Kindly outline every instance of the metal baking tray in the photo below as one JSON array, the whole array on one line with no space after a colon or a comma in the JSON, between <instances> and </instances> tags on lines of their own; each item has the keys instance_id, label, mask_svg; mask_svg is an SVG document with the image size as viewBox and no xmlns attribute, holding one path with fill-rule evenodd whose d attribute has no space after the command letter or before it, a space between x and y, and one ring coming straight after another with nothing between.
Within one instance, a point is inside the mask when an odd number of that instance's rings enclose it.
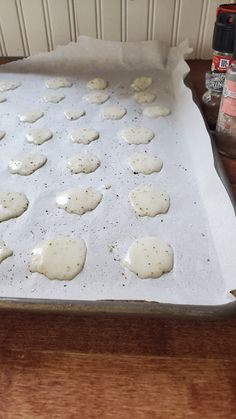
<instances>
[{"instance_id":1,"label":"metal baking tray","mask_svg":"<svg viewBox=\"0 0 236 419\"><path fill-rule=\"evenodd\" d=\"M121 300L78 301L46 299L14 298L10 298L0 297L0 309L7 310L24 310L63 313L74 313L78 315L123 315L148 316L160 318L207 318L216 319L230 317L236 313L236 300L230 303L219 305L186 305L141 301ZM232 192L231 187L221 162L214 142L213 137L206 124L206 128L209 132L211 140L215 167L219 176L222 181L235 209L235 200ZM191 77L189 74L185 79L185 83L192 91L193 99L202 114L201 109L191 81ZM9 58L8 62L14 60L14 58Z\"/></svg>"}]
</instances>

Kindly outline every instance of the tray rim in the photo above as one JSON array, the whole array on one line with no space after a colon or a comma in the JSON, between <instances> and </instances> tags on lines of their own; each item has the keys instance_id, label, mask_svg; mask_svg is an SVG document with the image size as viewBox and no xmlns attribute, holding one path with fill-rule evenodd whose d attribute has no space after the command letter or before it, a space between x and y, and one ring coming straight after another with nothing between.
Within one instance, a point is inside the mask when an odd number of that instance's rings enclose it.
<instances>
[{"instance_id":1,"label":"tray rim","mask_svg":"<svg viewBox=\"0 0 236 419\"><path fill-rule=\"evenodd\" d=\"M28 311L44 313L73 314L84 316L92 315L101 316L134 316L177 319L207 319L218 320L231 317L236 314L236 301L220 305L188 305L164 303L142 301L140 300L99 300L95 301L67 300L37 299L22 298L0 297L0 310L7 311Z\"/></svg>"}]
</instances>

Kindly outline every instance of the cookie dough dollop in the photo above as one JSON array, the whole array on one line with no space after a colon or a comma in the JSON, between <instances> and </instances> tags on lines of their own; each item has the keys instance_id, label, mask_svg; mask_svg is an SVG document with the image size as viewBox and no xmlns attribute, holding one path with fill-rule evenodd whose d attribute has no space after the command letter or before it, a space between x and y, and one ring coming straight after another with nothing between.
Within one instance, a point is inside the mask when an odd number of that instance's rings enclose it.
<instances>
[{"instance_id":1,"label":"cookie dough dollop","mask_svg":"<svg viewBox=\"0 0 236 419\"><path fill-rule=\"evenodd\" d=\"M61 93L49 93L45 95L44 98L43 98L46 103L48 102L53 103L55 104L60 102L61 101L65 98L65 95Z\"/></svg>"},{"instance_id":2,"label":"cookie dough dollop","mask_svg":"<svg viewBox=\"0 0 236 419\"><path fill-rule=\"evenodd\" d=\"M164 117L169 115L170 114L170 110L168 107L160 106L153 106L145 108L143 112L144 116L146 116L150 118L157 118L161 116Z\"/></svg>"},{"instance_id":3,"label":"cookie dough dollop","mask_svg":"<svg viewBox=\"0 0 236 419\"><path fill-rule=\"evenodd\" d=\"M45 128L37 128L29 131L27 135L26 133L26 138L29 143L34 143L32 144L40 145L47 141L51 139L53 135L51 131L49 129Z\"/></svg>"},{"instance_id":4,"label":"cookie dough dollop","mask_svg":"<svg viewBox=\"0 0 236 419\"><path fill-rule=\"evenodd\" d=\"M96 130L89 128L81 128L76 130L71 133L71 141L76 143L88 145L90 142L94 141L99 138L99 134Z\"/></svg>"},{"instance_id":5,"label":"cookie dough dollop","mask_svg":"<svg viewBox=\"0 0 236 419\"><path fill-rule=\"evenodd\" d=\"M20 82L11 80L0 80L0 91L2 92L10 90L13 90L19 87L21 84Z\"/></svg>"},{"instance_id":6,"label":"cookie dough dollop","mask_svg":"<svg viewBox=\"0 0 236 419\"><path fill-rule=\"evenodd\" d=\"M135 145L142 144L146 144L150 142L154 137L154 133L149 128L143 127L127 126L129 127L124 128L120 133L121 138L125 140L128 144L137 144Z\"/></svg>"},{"instance_id":7,"label":"cookie dough dollop","mask_svg":"<svg viewBox=\"0 0 236 419\"><path fill-rule=\"evenodd\" d=\"M18 174L23 176L27 176L30 175L41 167L46 163L47 159L47 157L43 155L37 154L28 154L24 153L26 154L20 154L15 157L15 158L10 160L8 164L9 171L13 174Z\"/></svg>"},{"instance_id":8,"label":"cookie dough dollop","mask_svg":"<svg viewBox=\"0 0 236 419\"><path fill-rule=\"evenodd\" d=\"M37 272L42 274L51 279L66 280L70 280L80 273L83 268L85 263L87 250L86 245L83 239L79 238L76 239L64 236L59 236L53 239L45 240L38 243L31 253L29 268L31 272Z\"/></svg>"},{"instance_id":9,"label":"cookie dough dollop","mask_svg":"<svg viewBox=\"0 0 236 419\"><path fill-rule=\"evenodd\" d=\"M65 111L64 114L68 120L72 120L70 121L76 120L85 115L85 111L81 109L69 109Z\"/></svg>"},{"instance_id":10,"label":"cookie dough dollop","mask_svg":"<svg viewBox=\"0 0 236 419\"><path fill-rule=\"evenodd\" d=\"M71 173L75 174L80 173L89 173L93 172L99 167L101 163L100 161L95 155L91 154L78 154L76 155L71 157L68 161L67 165L71 172Z\"/></svg>"},{"instance_id":11,"label":"cookie dough dollop","mask_svg":"<svg viewBox=\"0 0 236 419\"><path fill-rule=\"evenodd\" d=\"M94 92L87 94L84 98L88 103L95 104L102 104L106 102L110 97L109 95L103 92Z\"/></svg>"},{"instance_id":12,"label":"cookie dough dollop","mask_svg":"<svg viewBox=\"0 0 236 419\"><path fill-rule=\"evenodd\" d=\"M159 214L167 212L169 208L170 204L170 199L168 194L159 188L155 186L151 185L146 185L142 184L133 189L129 194L129 200L136 213L140 216L146 216L153 217Z\"/></svg>"},{"instance_id":13,"label":"cookie dough dollop","mask_svg":"<svg viewBox=\"0 0 236 419\"><path fill-rule=\"evenodd\" d=\"M146 237L140 238L134 241L129 248L124 261L125 266L131 271L135 273L138 277L142 279L149 278L158 278L164 273L171 271L173 268L174 259L173 250L171 246L159 238L150 236L151 237Z\"/></svg>"},{"instance_id":14,"label":"cookie dough dollop","mask_svg":"<svg viewBox=\"0 0 236 419\"><path fill-rule=\"evenodd\" d=\"M63 77L56 77L58 78L53 78L46 81L46 87L50 89L56 89L70 87L72 86L72 83L70 81Z\"/></svg>"},{"instance_id":15,"label":"cookie dough dollop","mask_svg":"<svg viewBox=\"0 0 236 419\"><path fill-rule=\"evenodd\" d=\"M146 90L152 83L152 78L150 77L141 76L143 77L139 77L134 80L131 85L131 89L138 92Z\"/></svg>"},{"instance_id":16,"label":"cookie dough dollop","mask_svg":"<svg viewBox=\"0 0 236 419\"><path fill-rule=\"evenodd\" d=\"M57 197L56 202L58 207L63 209L69 213L72 213L81 215L87 212L95 209L102 200L102 196L101 192L90 187L84 188L76 187L78 188L72 188L64 191L60 193Z\"/></svg>"},{"instance_id":17,"label":"cookie dough dollop","mask_svg":"<svg viewBox=\"0 0 236 419\"><path fill-rule=\"evenodd\" d=\"M108 85L108 82L105 80L101 78L94 78L87 83L87 87L90 89L97 90L101 90L105 89Z\"/></svg>"},{"instance_id":18,"label":"cookie dough dollop","mask_svg":"<svg viewBox=\"0 0 236 419\"><path fill-rule=\"evenodd\" d=\"M145 153L136 153L130 156L128 160L129 165L133 172L136 173L142 173L147 175L152 173L155 172L159 172L161 169L163 165L161 159L151 154L147 153L143 152Z\"/></svg>"},{"instance_id":19,"label":"cookie dough dollop","mask_svg":"<svg viewBox=\"0 0 236 419\"><path fill-rule=\"evenodd\" d=\"M29 202L25 194L20 192L10 191L0 191L0 222L8 220L12 218L15 218L19 216L28 209Z\"/></svg>"},{"instance_id":20,"label":"cookie dough dollop","mask_svg":"<svg viewBox=\"0 0 236 419\"><path fill-rule=\"evenodd\" d=\"M44 116L44 113L41 111L29 111L21 113L20 114L19 112L18 117L21 122L25 122L32 123L36 122L36 121Z\"/></svg>"},{"instance_id":21,"label":"cookie dough dollop","mask_svg":"<svg viewBox=\"0 0 236 419\"><path fill-rule=\"evenodd\" d=\"M123 117L127 112L128 111L124 108L119 106L109 106L111 107L106 107L102 109L101 114L103 119L108 120L119 120L123 118Z\"/></svg>"},{"instance_id":22,"label":"cookie dough dollop","mask_svg":"<svg viewBox=\"0 0 236 419\"><path fill-rule=\"evenodd\" d=\"M146 92L139 92L135 94L134 95L134 99L135 99L137 103L141 104L146 103L151 103L156 99L156 95L152 93Z\"/></svg>"},{"instance_id":23,"label":"cookie dough dollop","mask_svg":"<svg viewBox=\"0 0 236 419\"><path fill-rule=\"evenodd\" d=\"M8 248L3 240L0 240L0 263L5 259L12 255L13 253L13 251L9 248Z\"/></svg>"}]
</instances>

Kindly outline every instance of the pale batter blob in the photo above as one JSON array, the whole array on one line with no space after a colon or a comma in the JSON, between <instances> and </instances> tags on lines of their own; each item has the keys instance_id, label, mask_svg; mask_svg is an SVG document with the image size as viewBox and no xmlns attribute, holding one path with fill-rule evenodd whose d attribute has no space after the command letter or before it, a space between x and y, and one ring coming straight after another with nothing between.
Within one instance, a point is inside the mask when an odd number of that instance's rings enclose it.
<instances>
[{"instance_id":1,"label":"pale batter blob","mask_svg":"<svg viewBox=\"0 0 236 419\"><path fill-rule=\"evenodd\" d=\"M20 82L9 80L0 80L0 90L1 92L11 90L13 90L20 86L21 84Z\"/></svg>"},{"instance_id":2,"label":"pale batter blob","mask_svg":"<svg viewBox=\"0 0 236 419\"><path fill-rule=\"evenodd\" d=\"M60 77L56 78L50 79L46 81L46 87L50 89L56 89L60 88L71 87L72 85L72 83L68 80L67 79L62 77Z\"/></svg>"},{"instance_id":3,"label":"pale batter blob","mask_svg":"<svg viewBox=\"0 0 236 419\"><path fill-rule=\"evenodd\" d=\"M47 160L47 157L43 155L35 154L21 154L10 160L8 164L9 171L13 174L17 174L25 176L32 174L34 172L45 164Z\"/></svg>"},{"instance_id":4,"label":"pale batter blob","mask_svg":"<svg viewBox=\"0 0 236 419\"><path fill-rule=\"evenodd\" d=\"M133 189L129 194L129 200L136 213L140 216L148 216L153 217L161 213L165 213L168 211L170 204L170 199L167 193L163 191L155 186L151 185L146 185L142 184Z\"/></svg>"},{"instance_id":5,"label":"pale batter blob","mask_svg":"<svg viewBox=\"0 0 236 419\"><path fill-rule=\"evenodd\" d=\"M6 133L5 131L0 130L0 140L1 140L5 137Z\"/></svg>"},{"instance_id":6,"label":"pale batter blob","mask_svg":"<svg viewBox=\"0 0 236 419\"><path fill-rule=\"evenodd\" d=\"M3 240L0 240L0 263L5 259L12 255L13 253L13 251L9 248L8 248Z\"/></svg>"},{"instance_id":7,"label":"pale batter blob","mask_svg":"<svg viewBox=\"0 0 236 419\"><path fill-rule=\"evenodd\" d=\"M140 127L130 126L125 128L120 132L120 134L121 138L125 140L127 143L132 144L137 144L135 145L142 144L146 144L150 142L154 137L154 133L150 129L145 127Z\"/></svg>"},{"instance_id":8,"label":"pale batter blob","mask_svg":"<svg viewBox=\"0 0 236 419\"><path fill-rule=\"evenodd\" d=\"M130 156L128 160L129 165L133 172L136 173L142 173L147 175L152 173L155 172L159 172L161 169L163 165L161 159L151 154L145 153L146 152L142 153L136 153Z\"/></svg>"},{"instance_id":9,"label":"pale batter blob","mask_svg":"<svg viewBox=\"0 0 236 419\"><path fill-rule=\"evenodd\" d=\"M87 252L86 245L83 239L78 238L76 239L64 236L59 236L50 240L44 240L38 243L31 253L29 268L31 272L37 272L42 274L51 279L66 280L70 280L80 273L84 266Z\"/></svg>"},{"instance_id":10,"label":"pale batter blob","mask_svg":"<svg viewBox=\"0 0 236 419\"><path fill-rule=\"evenodd\" d=\"M158 278L164 273L171 271L173 267L174 258L173 251L170 245L165 242L157 237L144 237L134 241L129 248L124 261L125 266L131 271L135 273L138 277L143 279L148 278Z\"/></svg>"},{"instance_id":11,"label":"pale batter blob","mask_svg":"<svg viewBox=\"0 0 236 419\"><path fill-rule=\"evenodd\" d=\"M149 117L152 118L156 118L162 116L168 116L170 113L170 109L166 107L162 106L150 106L152 107L145 108L143 112L144 115Z\"/></svg>"},{"instance_id":12,"label":"pale batter blob","mask_svg":"<svg viewBox=\"0 0 236 419\"><path fill-rule=\"evenodd\" d=\"M63 209L69 213L73 213L81 215L96 208L102 199L102 195L101 192L90 187L85 188L72 188L62 192L57 197L56 202L58 207Z\"/></svg>"},{"instance_id":13,"label":"pale batter blob","mask_svg":"<svg viewBox=\"0 0 236 419\"><path fill-rule=\"evenodd\" d=\"M101 90L105 89L108 85L108 82L105 80L101 78L94 78L87 83L87 87L90 89L97 90Z\"/></svg>"},{"instance_id":14,"label":"pale batter blob","mask_svg":"<svg viewBox=\"0 0 236 419\"><path fill-rule=\"evenodd\" d=\"M88 102L92 104L102 104L106 102L110 97L109 95L103 92L93 92L89 94L88 93L85 97L84 95L84 99Z\"/></svg>"},{"instance_id":15,"label":"pale batter blob","mask_svg":"<svg viewBox=\"0 0 236 419\"><path fill-rule=\"evenodd\" d=\"M85 111L81 109L69 109L65 111L64 114L68 120L76 120L80 118L81 116L85 115Z\"/></svg>"},{"instance_id":16,"label":"pale batter blob","mask_svg":"<svg viewBox=\"0 0 236 419\"><path fill-rule=\"evenodd\" d=\"M101 163L100 161L95 155L91 154L77 154L69 159L67 165L71 172L71 173L75 174L80 173L89 173L93 172L99 167Z\"/></svg>"},{"instance_id":17,"label":"pale batter blob","mask_svg":"<svg viewBox=\"0 0 236 419\"><path fill-rule=\"evenodd\" d=\"M18 116L19 120L22 122L34 123L35 122L39 119L44 116L44 113L41 111L31 111L29 112L19 113Z\"/></svg>"},{"instance_id":18,"label":"pale batter blob","mask_svg":"<svg viewBox=\"0 0 236 419\"><path fill-rule=\"evenodd\" d=\"M13 218L15 218L21 215L28 207L29 202L25 194L23 193L12 191L0 191L0 222Z\"/></svg>"},{"instance_id":19,"label":"pale batter blob","mask_svg":"<svg viewBox=\"0 0 236 419\"><path fill-rule=\"evenodd\" d=\"M52 133L49 129L45 128L35 128L37 129L32 129L26 134L26 138L29 143L34 143L32 144L40 145L52 138L53 134Z\"/></svg>"},{"instance_id":20,"label":"pale batter blob","mask_svg":"<svg viewBox=\"0 0 236 419\"><path fill-rule=\"evenodd\" d=\"M144 103L151 103L156 99L156 95L152 93L146 92L139 92L135 94L134 93L134 98L136 101L136 102L141 104Z\"/></svg>"},{"instance_id":21,"label":"pale batter blob","mask_svg":"<svg viewBox=\"0 0 236 419\"><path fill-rule=\"evenodd\" d=\"M65 95L61 93L49 93L45 95L43 99L44 99L45 102L55 103L59 103L61 101L65 98Z\"/></svg>"},{"instance_id":22,"label":"pale batter blob","mask_svg":"<svg viewBox=\"0 0 236 419\"><path fill-rule=\"evenodd\" d=\"M0 96L0 103L2 103L6 101L7 101L6 97Z\"/></svg>"},{"instance_id":23,"label":"pale batter blob","mask_svg":"<svg viewBox=\"0 0 236 419\"><path fill-rule=\"evenodd\" d=\"M72 132L71 137L72 142L83 144L87 145L88 144L93 141L99 138L99 134L96 130L89 128L82 128Z\"/></svg>"},{"instance_id":24,"label":"pale batter blob","mask_svg":"<svg viewBox=\"0 0 236 419\"><path fill-rule=\"evenodd\" d=\"M127 112L127 110L126 109L119 106L111 106L109 107L103 108L101 114L103 119L116 120L118 120L122 118Z\"/></svg>"},{"instance_id":25,"label":"pale batter blob","mask_svg":"<svg viewBox=\"0 0 236 419\"><path fill-rule=\"evenodd\" d=\"M132 82L131 86L132 90L139 92L140 91L146 90L152 83L152 78L150 77L138 77Z\"/></svg>"}]
</instances>

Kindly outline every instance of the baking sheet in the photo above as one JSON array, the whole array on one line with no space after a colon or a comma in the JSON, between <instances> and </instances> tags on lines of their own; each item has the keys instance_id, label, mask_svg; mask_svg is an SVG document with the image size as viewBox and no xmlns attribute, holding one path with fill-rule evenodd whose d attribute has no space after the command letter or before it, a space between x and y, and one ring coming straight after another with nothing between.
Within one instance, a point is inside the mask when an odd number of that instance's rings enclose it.
<instances>
[{"instance_id":1,"label":"baking sheet","mask_svg":"<svg viewBox=\"0 0 236 419\"><path fill-rule=\"evenodd\" d=\"M0 224L0 236L14 251L14 256L4 261L0 266L0 296L12 298L31 298L66 300L142 300L181 304L221 304L234 300L229 291L236 288L235 267L236 244L234 211L229 198L215 170L210 140L200 113L192 100L191 91L184 86L183 79L189 68L182 58L189 49L186 43L168 51L156 42L129 43L125 44L100 41L82 37L78 43L58 48L52 53L41 54L19 62L0 67L1 78L19 80L23 85L14 91L4 93L8 100L1 105L1 128L8 133L0 143L0 172L2 189L11 189L25 192L30 202L29 208L21 217ZM28 269L29 253L39 240L52 237L58 234L65 234L74 237L81 236L86 242L88 251L85 269L72 281L51 281L38 273L31 274ZM171 244L174 250L175 262L173 271L157 279L140 280L123 266L122 260L132 240L145 235L157 235ZM137 217L128 203L127 197L130 190L140 183L157 183L170 194L171 202L169 213L153 218ZM55 199L58 192L79 185L93 186L102 190L103 200L96 210L82 216L72 215L56 208ZM170 107L173 113L167 118L152 119L142 116L142 109L146 106L135 104L129 86L134 77L144 74L153 77L153 86L149 90L157 94L157 102ZM29 177L12 176L7 171L7 161L21 151L44 153L48 156L48 163ZM127 157L136 151L151 151L160 157L164 164L162 171L148 176L132 174L127 165ZM66 166L68 157L83 151L95 153L102 162L101 168L91 174L71 175ZM82 98L87 92L86 83L91 77L105 77L109 82L108 91L112 98L102 106L88 104ZM141 125L151 128L157 135L149 145L128 145L116 135L119 131L130 124ZM42 98L48 91L45 87L45 80L56 75L65 76L74 81L73 88L61 89L67 98L59 104L44 103ZM73 144L69 138L70 132L78 127L91 126L100 132L100 139L87 146ZM27 143L24 137L29 129L44 126L52 130L54 138L39 147ZM127 115L119 121L101 121L100 108L111 104L119 104L127 108ZM39 109L45 112L44 118L31 125L19 123L17 113L29 109ZM86 116L77 121L67 121L62 112L71 107L84 108ZM110 189L103 189L106 184L112 185Z\"/></svg>"}]
</instances>

